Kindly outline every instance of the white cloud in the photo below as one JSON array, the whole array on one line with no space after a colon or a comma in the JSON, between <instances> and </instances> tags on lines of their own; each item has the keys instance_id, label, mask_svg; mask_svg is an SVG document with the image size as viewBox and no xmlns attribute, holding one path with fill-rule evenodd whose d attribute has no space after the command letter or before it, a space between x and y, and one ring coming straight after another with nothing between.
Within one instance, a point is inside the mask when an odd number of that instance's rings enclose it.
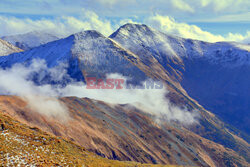
<instances>
[{"instance_id":1,"label":"white cloud","mask_svg":"<svg viewBox=\"0 0 250 167\"><path fill-rule=\"evenodd\" d=\"M165 89L124 89L118 90L114 89L110 90L100 89L86 89L80 84L75 85L70 83L64 90L63 88L64 95L68 96L87 97L91 99L101 100L102 101L113 104L128 104L134 106L139 109L143 111L151 114L155 116L157 120L172 121L178 121L184 124L191 124L199 122L197 119L199 116L198 112L189 111L185 108L181 108L173 104L166 98L166 94L169 92ZM119 76L120 79L124 76Z\"/></svg>"},{"instance_id":2,"label":"white cloud","mask_svg":"<svg viewBox=\"0 0 250 167\"><path fill-rule=\"evenodd\" d=\"M183 124L190 125L188 124L198 123L199 114L195 111L188 111L185 107L181 108L171 103L166 97L168 92L166 88L160 89L125 89L127 88L116 90L118 89L86 89L83 83L71 83L64 88L59 91L65 96L87 97L91 99L101 100L102 101L116 105L117 104L128 104L134 106L139 109L143 111L151 114L155 116L157 121L177 121ZM119 74L109 74L105 77L108 79L125 79L124 88L127 81L131 79ZM140 84L145 84L146 80Z\"/></svg>"},{"instance_id":3,"label":"white cloud","mask_svg":"<svg viewBox=\"0 0 250 167\"><path fill-rule=\"evenodd\" d=\"M68 118L67 107L54 97L61 96L70 96L85 97L103 101L114 105L121 104L129 104L148 113L155 115L157 120L172 121L178 121L184 124L189 124L196 123L198 114L197 112L191 112L174 105L166 98L167 90L163 88L164 89L91 89L87 89L83 82L74 82L72 79L65 88L60 85L40 84L34 83L31 77L33 74L37 79L38 83L49 76L56 81L61 81L68 76L65 69L65 65L50 69L46 66L45 61L38 60L34 60L28 67L21 64L14 65L11 69L0 69L0 94L8 94L21 96L26 100L30 109L39 113L63 119ZM111 74L106 77L112 79L123 79L127 80L130 79L118 74Z\"/></svg>"},{"instance_id":4,"label":"white cloud","mask_svg":"<svg viewBox=\"0 0 250 167\"><path fill-rule=\"evenodd\" d=\"M63 36L63 37L80 31L83 30L93 30L91 29L97 30L105 35L110 35L113 31L110 21L103 19L100 18L97 14L92 11L86 10L82 10L82 15L78 18L70 16L62 16L55 19L38 19L40 20L23 19L12 17L0 16L0 28L1 26L0 36L5 36L13 34L19 34L37 30L40 31L48 31Z\"/></svg>"},{"instance_id":5,"label":"white cloud","mask_svg":"<svg viewBox=\"0 0 250 167\"><path fill-rule=\"evenodd\" d=\"M176 22L173 18L166 16L157 15L150 17L147 22L151 25L157 29L158 29L169 34L171 34L186 38L190 38L195 39L208 41L213 42L218 41L222 41L225 39L221 36L216 36L208 32L202 30L198 27L194 25L189 25L185 23L180 23Z\"/></svg>"},{"instance_id":6,"label":"white cloud","mask_svg":"<svg viewBox=\"0 0 250 167\"><path fill-rule=\"evenodd\" d=\"M250 43L250 31L246 31L248 32L244 35L238 33L234 34L233 33L229 33L225 38L226 41L236 41L248 44Z\"/></svg>"},{"instance_id":7,"label":"white cloud","mask_svg":"<svg viewBox=\"0 0 250 167\"><path fill-rule=\"evenodd\" d=\"M93 29L98 31L104 34L105 35L110 35L113 31L113 29L112 29L110 21L106 20L101 20L97 14L92 11L86 10L84 10L84 17L81 19L83 20L87 19L86 20L85 24L87 22L90 24L89 29Z\"/></svg>"},{"instance_id":8,"label":"white cloud","mask_svg":"<svg viewBox=\"0 0 250 167\"><path fill-rule=\"evenodd\" d=\"M68 116L68 112L67 107L56 98L51 98L51 96L55 96L58 94L51 85L41 85L39 86L33 83L29 78L33 73L39 73L39 76L44 77L43 73L47 70L53 77L52 78L57 80L61 80L61 74L66 72L59 65L58 69L47 69L47 67L43 61L34 61L30 66L26 67L23 65L18 64L9 69L4 70L0 68L0 94L17 95L21 97L26 101L27 101L28 107L32 110L45 115L54 117L64 121Z\"/></svg>"},{"instance_id":9,"label":"white cloud","mask_svg":"<svg viewBox=\"0 0 250 167\"><path fill-rule=\"evenodd\" d=\"M95 12L83 9L80 17L67 16L63 16L52 19L42 19L36 20L28 19L24 19L13 17L0 16L0 36L5 36L13 34L18 34L25 33L36 30L39 31L46 31L57 34L59 36L64 37L83 30L89 30L91 29L96 30L107 36L111 34L116 29L121 25L128 23L137 23L141 21L136 17L134 22L133 18L116 20L112 22L112 21L98 16ZM224 36L220 35L216 35L202 29L195 25L191 25L177 21L171 17L157 14L145 18L144 21L146 24L166 33L176 35L181 37L194 39L212 42L223 41L233 41L246 43L250 42L249 31L245 34L237 34L229 33ZM232 19L233 20L237 18L236 16L228 16L227 18L228 20ZM245 20L249 18L244 15ZM224 18L218 18L220 20ZM225 21L227 19L224 17Z\"/></svg>"},{"instance_id":10,"label":"white cloud","mask_svg":"<svg viewBox=\"0 0 250 167\"><path fill-rule=\"evenodd\" d=\"M119 21L119 25L121 26L128 23L134 24L138 24L138 22L134 21L131 19L124 19Z\"/></svg>"},{"instance_id":11,"label":"white cloud","mask_svg":"<svg viewBox=\"0 0 250 167\"><path fill-rule=\"evenodd\" d=\"M185 23L181 23L176 21L172 18L168 16L162 16L157 14L155 15L150 17L145 20L146 23L157 29L166 33L171 34L185 38L188 38L200 40L211 42L226 41L235 41L239 42L248 43L250 40L250 31L248 31L246 35L237 34L229 33L229 34L225 36L219 35L215 35L209 32L203 30L197 26L195 25L190 25Z\"/></svg>"}]
</instances>

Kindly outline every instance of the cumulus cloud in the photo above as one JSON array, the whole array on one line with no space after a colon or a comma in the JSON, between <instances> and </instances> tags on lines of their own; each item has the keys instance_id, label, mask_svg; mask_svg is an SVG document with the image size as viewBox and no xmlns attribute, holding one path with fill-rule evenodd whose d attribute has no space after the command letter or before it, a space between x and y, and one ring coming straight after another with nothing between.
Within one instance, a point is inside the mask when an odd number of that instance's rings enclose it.
<instances>
[{"instance_id":1,"label":"cumulus cloud","mask_svg":"<svg viewBox=\"0 0 250 167\"><path fill-rule=\"evenodd\" d=\"M250 31L246 31L248 32L244 35L237 33L233 34L235 33L230 33L225 37L226 41L236 41L248 44L250 44Z\"/></svg>"},{"instance_id":2,"label":"cumulus cloud","mask_svg":"<svg viewBox=\"0 0 250 167\"><path fill-rule=\"evenodd\" d=\"M247 34L229 33L226 35L217 35L201 29L198 26L176 21L173 17L157 14L149 16L144 19L132 17L128 18L123 18L111 21L110 19L106 19L98 15L94 12L86 9L81 10L81 15L77 17L69 16L65 16L57 17L53 19L43 19L34 20L27 18L18 18L14 17L0 16L0 36L6 36L14 34L19 34L26 33L32 31L46 31L54 34L60 37L65 37L74 33L84 30L96 30L107 36L111 34L116 29L120 26L127 23L144 23L166 33L171 34L182 37L206 41L210 42L227 41L233 41L245 43L250 43L250 31L245 32ZM183 0L179 0L177 1L173 1L173 3L178 3L183 5L174 5L178 8L187 8L187 11L192 12L191 8L184 5L189 5ZM244 16L244 20L249 19L248 15L242 14ZM238 18L234 16L227 16L228 20L229 18ZM203 6L206 6L211 3L207 4L204 2ZM218 18L220 20L226 17Z\"/></svg>"},{"instance_id":3,"label":"cumulus cloud","mask_svg":"<svg viewBox=\"0 0 250 167\"><path fill-rule=\"evenodd\" d=\"M28 18L24 19L14 17L0 16L0 28L1 26L0 36L6 36L8 35L25 33L32 31L45 31L49 32L54 33L62 37L84 30L93 30L91 29L97 30L105 35L110 35L113 31L110 21L100 18L97 14L92 11L87 10L83 9L81 14L78 18L70 16L64 16L58 17L54 19L45 19L33 20Z\"/></svg>"},{"instance_id":4,"label":"cumulus cloud","mask_svg":"<svg viewBox=\"0 0 250 167\"><path fill-rule=\"evenodd\" d=\"M30 108L31 109L45 115L50 116L58 117L62 119L67 118L68 114L67 109L57 98L63 96L71 96L84 97L104 101L113 105L120 104L128 104L153 115L159 120L164 117L164 121L177 121L184 124L191 124L197 122L197 112L189 111L185 108L181 108L172 104L166 97L168 92L165 88L161 89L143 89L140 85L139 89L126 89L127 84L122 85L124 89L101 89L87 89L83 82L76 82L69 78L66 71L66 65L62 65L58 67L50 69L46 66L45 61L39 60L34 60L30 65L26 66L19 64L15 65L11 68L7 69L0 69L0 94L8 94L21 96L27 101ZM110 74L105 78L114 79L122 79L126 81L131 79L117 74ZM60 84L56 84L65 79L69 81L65 87ZM49 82L53 81L54 85L44 82L44 79L50 78ZM157 82L160 86L161 83ZM141 83L145 85L145 82Z\"/></svg>"},{"instance_id":5,"label":"cumulus cloud","mask_svg":"<svg viewBox=\"0 0 250 167\"><path fill-rule=\"evenodd\" d=\"M191 25L184 23L177 22L174 18L168 16L164 16L157 14L153 16L152 16L145 20L147 23L157 29L169 34L171 34L182 37L206 41L210 42L227 41L235 41L239 42L248 43L250 40L250 31L248 31L246 35L237 34L229 33L229 34L225 36L219 35L215 35L209 32L203 30L197 26L195 25Z\"/></svg>"}]
</instances>

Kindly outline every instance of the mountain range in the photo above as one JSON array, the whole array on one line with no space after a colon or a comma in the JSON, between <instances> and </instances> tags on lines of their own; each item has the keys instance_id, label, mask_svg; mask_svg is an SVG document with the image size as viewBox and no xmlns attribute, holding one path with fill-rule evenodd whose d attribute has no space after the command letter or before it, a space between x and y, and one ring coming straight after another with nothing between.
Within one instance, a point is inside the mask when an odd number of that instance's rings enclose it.
<instances>
[{"instance_id":1,"label":"mountain range","mask_svg":"<svg viewBox=\"0 0 250 167\"><path fill-rule=\"evenodd\" d=\"M33 31L24 34L20 34L8 36L5 36L1 37L1 39L6 41L15 46L23 50L27 50L41 45L59 39L57 36L50 33L39 31Z\"/></svg>"},{"instance_id":2,"label":"mountain range","mask_svg":"<svg viewBox=\"0 0 250 167\"><path fill-rule=\"evenodd\" d=\"M71 124L66 125L54 120L35 114L31 114L29 110L25 108L25 104L16 97L3 97L1 102L6 114L30 126L35 126L53 135L65 137L99 155L111 159L148 163L207 166L247 166L249 162L249 116L250 102L248 101L250 60L250 45L223 42L211 43L195 40L182 38L160 32L145 25L135 24L125 24L107 38L95 30L83 31L62 39L42 37L40 39L48 39L47 43L40 42L33 46L28 43L37 37L30 36L26 39L19 35L20 39L15 41L22 41L22 46L27 46L24 51L12 49L0 57L0 67L6 69L17 63L30 64L33 59L44 59L49 68L57 67L62 63L67 63L67 72L72 79L85 82L88 76L104 77L111 73L118 73L132 79L133 83L137 84L149 78L162 81L169 91L167 96L173 104L186 107L189 111L197 110L200 116L198 125L185 126L178 123L166 123L161 126L152 121L152 116L139 110L119 105L114 108L103 102L89 99L83 99L71 97L61 99L70 109L72 120ZM45 82L51 84L47 77L43 76Z\"/></svg>"}]
</instances>

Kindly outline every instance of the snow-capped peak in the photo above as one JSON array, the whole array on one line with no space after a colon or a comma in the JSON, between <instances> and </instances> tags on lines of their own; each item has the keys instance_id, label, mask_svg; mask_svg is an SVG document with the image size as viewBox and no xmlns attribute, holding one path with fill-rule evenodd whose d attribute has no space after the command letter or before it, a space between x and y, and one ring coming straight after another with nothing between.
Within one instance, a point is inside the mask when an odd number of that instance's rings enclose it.
<instances>
[{"instance_id":1,"label":"snow-capped peak","mask_svg":"<svg viewBox=\"0 0 250 167\"><path fill-rule=\"evenodd\" d=\"M133 60L133 56L110 39L104 36L98 32L93 30L89 30L76 33L66 38L54 41L34 48L21 53L12 54L7 56L0 57L0 66L5 67L9 67L17 63L28 63L32 61L32 59L41 59L45 60L48 67L51 68L63 63L67 64L70 71L69 73L78 79L84 69L85 73L91 74L91 73L95 74L116 73L114 72L121 73L127 76L136 73L136 74L141 75L137 78L145 77L145 74L138 68L131 63L126 56Z\"/></svg>"},{"instance_id":2,"label":"snow-capped peak","mask_svg":"<svg viewBox=\"0 0 250 167\"><path fill-rule=\"evenodd\" d=\"M159 60L160 59L162 59L162 57L169 58L173 57L179 59L178 57L180 53L179 54L179 49L177 48L175 44L180 45L181 45L182 39L180 38L168 35L147 26L148 25L140 24L126 24L122 26L117 30L117 31L113 33L110 37L119 43L124 47L129 50L130 50L134 53L139 55L144 54L141 56L145 57L152 56Z\"/></svg>"},{"instance_id":3,"label":"snow-capped peak","mask_svg":"<svg viewBox=\"0 0 250 167\"><path fill-rule=\"evenodd\" d=\"M142 24L125 24L116 31L109 37L121 44L125 48L131 51L141 57L141 58L151 56L155 58L164 66L167 64L166 60L174 58L180 60L184 58L194 59L195 58L203 58L208 60L213 63L219 63L226 66L236 66L244 64L250 64L250 60L249 45L245 45L236 43L223 42L215 43L210 43L197 40L187 39L163 33L147 26Z\"/></svg>"},{"instance_id":4,"label":"snow-capped peak","mask_svg":"<svg viewBox=\"0 0 250 167\"><path fill-rule=\"evenodd\" d=\"M93 39L101 37L101 38L105 38L106 37L102 35L102 34L95 30L85 30L87 31L83 31L73 34L73 35L75 39L75 40L86 39L91 38Z\"/></svg>"},{"instance_id":5,"label":"snow-capped peak","mask_svg":"<svg viewBox=\"0 0 250 167\"><path fill-rule=\"evenodd\" d=\"M146 33L148 34L153 32L154 30L146 25L144 24L136 24L128 23L122 26L115 32L110 36L112 38L119 34L129 35L131 33L139 34L142 33Z\"/></svg>"}]
</instances>

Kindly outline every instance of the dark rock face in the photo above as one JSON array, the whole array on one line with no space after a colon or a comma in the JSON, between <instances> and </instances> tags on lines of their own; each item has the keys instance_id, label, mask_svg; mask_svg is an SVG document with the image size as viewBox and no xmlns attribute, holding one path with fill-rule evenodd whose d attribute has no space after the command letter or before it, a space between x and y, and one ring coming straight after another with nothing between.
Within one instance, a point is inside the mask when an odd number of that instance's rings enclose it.
<instances>
[{"instance_id":1,"label":"dark rock face","mask_svg":"<svg viewBox=\"0 0 250 167\"><path fill-rule=\"evenodd\" d=\"M1 131L5 130L5 126L2 122L0 125L0 129Z\"/></svg>"}]
</instances>

